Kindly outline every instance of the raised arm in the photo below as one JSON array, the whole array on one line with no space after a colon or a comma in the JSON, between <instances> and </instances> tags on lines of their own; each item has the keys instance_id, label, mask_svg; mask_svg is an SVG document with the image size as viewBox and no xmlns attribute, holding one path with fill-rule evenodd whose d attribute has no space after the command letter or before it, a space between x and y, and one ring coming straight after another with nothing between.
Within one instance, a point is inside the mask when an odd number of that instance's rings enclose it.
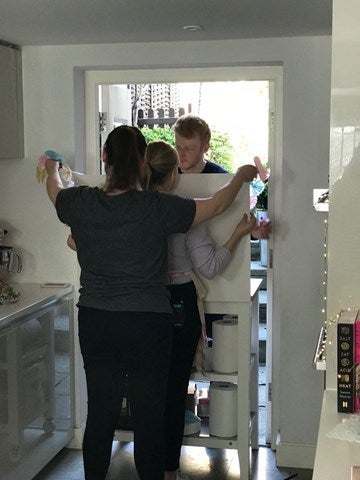
<instances>
[{"instance_id":1,"label":"raised arm","mask_svg":"<svg viewBox=\"0 0 360 480\"><path fill-rule=\"evenodd\" d=\"M72 234L69 234L67 239L67 243L68 247L72 249L73 251L77 251L77 247L75 241L72 236Z\"/></svg>"},{"instance_id":2,"label":"raised arm","mask_svg":"<svg viewBox=\"0 0 360 480\"><path fill-rule=\"evenodd\" d=\"M204 277L211 280L223 271L231 260L231 253L223 246L216 245L207 230L205 222L201 224L191 227L186 236L186 248L191 260L192 265L195 270Z\"/></svg>"},{"instance_id":3,"label":"raised arm","mask_svg":"<svg viewBox=\"0 0 360 480\"><path fill-rule=\"evenodd\" d=\"M199 199L195 199L196 203L196 214L192 225L194 225L210 219L224 212L229 207L236 197L244 182L249 182L257 176L258 171L254 165L244 165L238 169L236 173L229 182L228 182L222 187L210 198Z\"/></svg>"},{"instance_id":4,"label":"raised arm","mask_svg":"<svg viewBox=\"0 0 360 480\"><path fill-rule=\"evenodd\" d=\"M56 199L58 192L64 188L58 170L60 164L56 161L52 160L48 158L45 163L46 172L48 176L46 182L46 186L48 195L52 203L55 205Z\"/></svg>"},{"instance_id":5,"label":"raised arm","mask_svg":"<svg viewBox=\"0 0 360 480\"><path fill-rule=\"evenodd\" d=\"M204 277L208 279L212 279L221 273L229 263L231 259L231 254L242 238L249 234L255 224L256 220L255 216L250 213L249 215L245 214L242 219L237 225L229 238L223 246L217 246L208 233L205 224L201 224L193 227L189 230L186 236L186 246L194 268Z\"/></svg>"}]
</instances>

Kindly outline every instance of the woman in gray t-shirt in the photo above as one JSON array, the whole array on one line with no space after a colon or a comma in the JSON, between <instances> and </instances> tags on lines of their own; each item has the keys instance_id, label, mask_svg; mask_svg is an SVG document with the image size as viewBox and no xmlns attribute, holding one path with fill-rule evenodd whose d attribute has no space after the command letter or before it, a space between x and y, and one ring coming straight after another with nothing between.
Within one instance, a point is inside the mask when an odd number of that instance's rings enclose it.
<instances>
[{"instance_id":1,"label":"woman in gray t-shirt","mask_svg":"<svg viewBox=\"0 0 360 480\"><path fill-rule=\"evenodd\" d=\"M137 184L145 143L140 132L133 127L121 126L114 129L108 136L103 153L106 175L104 188L74 187L64 190L58 171L58 162L48 159L45 165L48 176L46 184L49 197L55 206L60 221L70 226L77 249L78 260L81 270L78 308L79 338L87 381L88 411L83 447L85 480L104 480L110 461L113 436L118 420L125 379L128 378L134 426L134 454L136 467L141 480L164 480L164 418L167 385L173 336L169 293L165 285L167 261L167 237L174 233L185 232L192 226L220 214L231 204L244 181L251 181L256 174L256 168L250 166L242 169L210 199L198 200L187 199L152 191L138 191Z\"/></svg>"}]
</instances>

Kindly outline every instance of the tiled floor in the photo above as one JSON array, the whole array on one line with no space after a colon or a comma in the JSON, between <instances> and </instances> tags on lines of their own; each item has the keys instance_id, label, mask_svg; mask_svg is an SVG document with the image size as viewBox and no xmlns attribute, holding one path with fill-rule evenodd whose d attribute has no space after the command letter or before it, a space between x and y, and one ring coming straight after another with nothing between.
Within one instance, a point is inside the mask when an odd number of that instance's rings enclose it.
<instances>
[{"instance_id":1,"label":"tiled floor","mask_svg":"<svg viewBox=\"0 0 360 480\"><path fill-rule=\"evenodd\" d=\"M190 480L236 480L240 479L238 458L236 450L222 450L197 447L183 447L182 470L184 474L188 475ZM258 451L252 451L252 480L312 480L312 470L288 468L277 468L275 464L275 454L268 447L260 447ZM83 480L83 475L81 450L63 449L51 463L36 476L33 480ZM114 442L112 462L108 474L107 480L138 480L133 460L133 444Z\"/></svg>"},{"instance_id":2,"label":"tiled floor","mask_svg":"<svg viewBox=\"0 0 360 480\"><path fill-rule=\"evenodd\" d=\"M183 447L182 454L182 471L192 480L239 480L240 474L237 450L223 450L198 447ZM312 470L288 468L277 468L275 464L275 454L266 444L265 376L266 368L262 364L259 368L259 451L252 451L252 471L251 476L252 480L283 480L287 479L302 480L312 480ZM36 476L34 480L83 480L82 454L80 450L64 449L46 468ZM133 444L114 442L112 460L107 479L112 480L138 480L133 460Z\"/></svg>"},{"instance_id":3,"label":"tiled floor","mask_svg":"<svg viewBox=\"0 0 360 480\"><path fill-rule=\"evenodd\" d=\"M237 450L223 450L198 447L183 447L182 454L182 471L192 480L240 480L240 471ZM312 470L289 468L277 468L275 454L266 444L266 365L259 365L259 450L252 452L251 480L312 480ZM64 449L32 480L83 480L82 451L73 449ZM114 442L112 462L109 470L107 480L138 480L133 460L133 443L126 443Z\"/></svg>"},{"instance_id":4,"label":"tiled floor","mask_svg":"<svg viewBox=\"0 0 360 480\"><path fill-rule=\"evenodd\" d=\"M240 474L237 450L223 450L198 447L183 447L182 454L182 470L192 480L239 480ZM259 368L259 451L252 451L252 480L287 480L291 479L298 480L312 480L312 470L288 468L277 468L275 464L275 454L266 444L265 372L267 368L263 364ZM34 480L83 480L82 454L80 450L65 449L56 456L54 460L37 475ZM138 480L133 460L133 444L114 442L112 462L108 474L108 480Z\"/></svg>"},{"instance_id":5,"label":"tiled floor","mask_svg":"<svg viewBox=\"0 0 360 480\"><path fill-rule=\"evenodd\" d=\"M240 474L237 450L223 450L198 447L183 447L182 454L182 470L192 480L239 480ZM277 468L275 464L275 454L266 444L265 372L267 368L262 364L259 368L259 451L252 451L252 471L251 476L252 480L312 480L312 470L289 468ZM46 468L36 476L34 480L83 480L82 454L80 450L64 449ZM114 442L112 462L108 474L108 480L138 480L133 460L133 444Z\"/></svg>"}]
</instances>

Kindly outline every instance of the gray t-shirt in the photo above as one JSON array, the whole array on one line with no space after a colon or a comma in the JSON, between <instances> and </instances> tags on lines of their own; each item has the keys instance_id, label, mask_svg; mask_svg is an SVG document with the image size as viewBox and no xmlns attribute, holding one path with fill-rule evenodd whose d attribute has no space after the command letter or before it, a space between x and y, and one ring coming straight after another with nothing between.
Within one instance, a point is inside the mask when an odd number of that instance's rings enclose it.
<instances>
[{"instance_id":1,"label":"gray t-shirt","mask_svg":"<svg viewBox=\"0 0 360 480\"><path fill-rule=\"evenodd\" d=\"M231 254L229 250L222 246L217 246L209 235L207 231L205 223L201 223L190 228L188 232L184 234L175 234L170 236L168 240L168 284L183 284L191 281L191 277L188 272L193 270L208 279L212 279L223 271L231 260Z\"/></svg>"},{"instance_id":2,"label":"gray t-shirt","mask_svg":"<svg viewBox=\"0 0 360 480\"><path fill-rule=\"evenodd\" d=\"M59 219L70 227L77 247L78 260L81 268L79 305L114 311L132 311L171 312L168 292L166 288L167 253L167 236L177 232L186 232L192 224L196 210L195 200L154 192L133 190L118 195L108 196L98 187L75 187L60 191L56 200L56 208Z\"/></svg>"}]
</instances>

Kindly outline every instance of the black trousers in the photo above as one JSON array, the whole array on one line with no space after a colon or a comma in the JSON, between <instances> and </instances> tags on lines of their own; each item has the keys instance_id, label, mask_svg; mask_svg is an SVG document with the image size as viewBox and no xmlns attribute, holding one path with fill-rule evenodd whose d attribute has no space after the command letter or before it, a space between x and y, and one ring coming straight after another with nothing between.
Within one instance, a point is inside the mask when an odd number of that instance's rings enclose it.
<instances>
[{"instance_id":1,"label":"black trousers","mask_svg":"<svg viewBox=\"0 0 360 480\"><path fill-rule=\"evenodd\" d=\"M146 312L112 312L79 306L79 338L86 376L88 396L88 411L83 446L83 455L85 475L85 480L104 480L110 463L112 443L115 429L119 417L126 375L128 380L134 429L134 458L140 480L163 480L165 467L164 415L165 411L167 383L172 345L172 319L171 315Z\"/></svg>"},{"instance_id":2,"label":"black trousers","mask_svg":"<svg viewBox=\"0 0 360 480\"><path fill-rule=\"evenodd\" d=\"M185 325L181 328L174 328L173 344L168 382L167 387L167 396L165 420L165 471L176 471L179 467L179 463L183 438L185 405L189 381L194 358L201 331L201 322L197 305L197 297L195 287L192 281L190 283L169 286L172 302L177 303L182 300L185 307Z\"/></svg>"}]
</instances>

